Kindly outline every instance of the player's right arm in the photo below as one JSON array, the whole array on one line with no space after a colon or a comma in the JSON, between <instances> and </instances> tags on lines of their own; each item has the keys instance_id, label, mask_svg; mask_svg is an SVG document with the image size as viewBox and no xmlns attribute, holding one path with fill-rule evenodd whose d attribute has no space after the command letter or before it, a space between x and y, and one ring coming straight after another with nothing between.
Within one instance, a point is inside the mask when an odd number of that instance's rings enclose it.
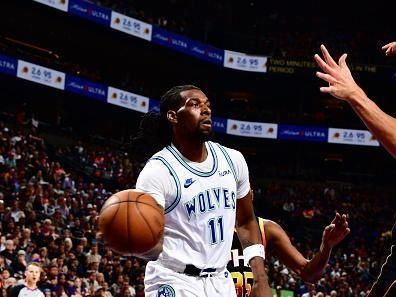
<instances>
[{"instance_id":1,"label":"player's right arm","mask_svg":"<svg viewBox=\"0 0 396 297\"><path fill-rule=\"evenodd\" d=\"M137 180L136 185L136 189L140 191L145 192L149 194L156 200L158 204L165 208L166 197L169 193L173 193L174 189L172 187L174 183L171 179L168 169L158 160L149 160L144 167L140 173Z\"/></svg>"},{"instance_id":2,"label":"player's right arm","mask_svg":"<svg viewBox=\"0 0 396 297\"><path fill-rule=\"evenodd\" d=\"M289 237L280 225L272 221L266 221L265 226L265 231L268 245L285 265L296 273L305 281L310 282L314 282L320 278L327 264L333 247L345 238L345 237L350 231L348 227L347 216L342 214L342 216L337 213L330 225L326 226L323 232L322 242L318 252L314 256L311 260L306 259L292 244Z\"/></svg>"}]
</instances>

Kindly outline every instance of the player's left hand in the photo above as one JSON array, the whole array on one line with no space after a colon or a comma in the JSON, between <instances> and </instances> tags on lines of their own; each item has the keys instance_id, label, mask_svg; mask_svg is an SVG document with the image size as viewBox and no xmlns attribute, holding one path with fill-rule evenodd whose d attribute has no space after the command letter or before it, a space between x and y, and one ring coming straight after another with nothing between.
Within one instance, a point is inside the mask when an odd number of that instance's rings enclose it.
<instances>
[{"instance_id":1,"label":"player's left hand","mask_svg":"<svg viewBox=\"0 0 396 297\"><path fill-rule=\"evenodd\" d=\"M260 282L262 281L254 281L249 297L273 297L271 288L269 287L267 282L266 281Z\"/></svg>"},{"instance_id":2,"label":"player's left hand","mask_svg":"<svg viewBox=\"0 0 396 297\"><path fill-rule=\"evenodd\" d=\"M350 229L348 226L348 216L345 214L341 215L337 212L334 219L333 220L330 225L326 226L323 232L322 241L322 243L326 246L330 248L332 248L340 242L350 233Z\"/></svg>"}]
</instances>

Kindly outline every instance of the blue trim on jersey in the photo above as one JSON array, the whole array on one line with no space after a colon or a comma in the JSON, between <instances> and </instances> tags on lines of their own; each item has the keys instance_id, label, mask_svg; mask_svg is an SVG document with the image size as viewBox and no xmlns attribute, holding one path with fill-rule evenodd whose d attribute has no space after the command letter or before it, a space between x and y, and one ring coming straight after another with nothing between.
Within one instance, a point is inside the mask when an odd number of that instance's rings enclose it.
<instances>
[{"instance_id":1,"label":"blue trim on jersey","mask_svg":"<svg viewBox=\"0 0 396 297\"><path fill-rule=\"evenodd\" d=\"M224 148L220 144L216 143L216 144L223 154L227 161L232 171L236 182L237 182L237 177L235 168L233 163L229 155Z\"/></svg>"},{"instance_id":2,"label":"blue trim on jersey","mask_svg":"<svg viewBox=\"0 0 396 297\"><path fill-rule=\"evenodd\" d=\"M181 199L181 185L177 175L173 168L171 166L163 157L157 156L158 157L154 157L150 160L157 160L163 163L168 169L176 184L177 191L176 195L176 199L167 207L165 208L164 213L166 214L173 210L177 205Z\"/></svg>"},{"instance_id":3,"label":"blue trim on jersey","mask_svg":"<svg viewBox=\"0 0 396 297\"><path fill-rule=\"evenodd\" d=\"M214 162L212 169L208 172L203 172L195 169L187 164L180 155L180 153L171 146L167 146L166 149L168 149L173 156L178 160L181 165L194 174L199 176L202 177L207 177L211 176L217 171L218 165L218 159L215 151L211 143L212 142L207 142L211 154L213 158Z\"/></svg>"}]
</instances>

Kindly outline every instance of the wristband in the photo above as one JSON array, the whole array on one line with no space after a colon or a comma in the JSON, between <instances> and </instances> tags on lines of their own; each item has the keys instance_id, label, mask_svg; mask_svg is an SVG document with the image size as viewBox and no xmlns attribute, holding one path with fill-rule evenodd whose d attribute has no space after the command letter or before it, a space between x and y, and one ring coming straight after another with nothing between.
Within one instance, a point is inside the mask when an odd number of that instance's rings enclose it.
<instances>
[{"instance_id":1,"label":"wristband","mask_svg":"<svg viewBox=\"0 0 396 297\"><path fill-rule=\"evenodd\" d=\"M255 244L247 247L243 250L244 260L246 264L249 264L249 262L252 258L257 256L262 258L265 259L265 250L264 245L260 244Z\"/></svg>"}]
</instances>

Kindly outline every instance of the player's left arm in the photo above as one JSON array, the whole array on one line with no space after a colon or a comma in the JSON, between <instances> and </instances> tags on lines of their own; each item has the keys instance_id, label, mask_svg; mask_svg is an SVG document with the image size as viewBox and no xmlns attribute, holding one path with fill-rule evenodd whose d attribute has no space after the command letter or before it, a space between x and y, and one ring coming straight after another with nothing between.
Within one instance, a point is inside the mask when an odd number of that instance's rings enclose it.
<instances>
[{"instance_id":1,"label":"player's left arm","mask_svg":"<svg viewBox=\"0 0 396 297\"><path fill-rule=\"evenodd\" d=\"M236 231L242 247L244 251L244 256L248 258L248 262L252 270L254 282L250 296L252 297L259 296L272 296L271 290L268 283L268 278L265 270L264 261L264 250L262 244L262 239L260 231L253 208L251 190L247 195L237 201L236 218ZM263 248L263 253L260 257L260 249ZM250 252L246 251L250 250Z\"/></svg>"},{"instance_id":2,"label":"player's left arm","mask_svg":"<svg viewBox=\"0 0 396 297\"><path fill-rule=\"evenodd\" d=\"M249 297L267 297L272 296L272 293L268 283L268 278L265 270L264 261L265 256L261 233L255 216L252 202L253 198L250 187L248 167L243 155L239 152L231 149L230 153L235 167L235 171L237 182L237 192L236 215L236 224L235 228L243 250L245 261L248 262L252 270L254 283Z\"/></svg>"},{"instance_id":3,"label":"player's left arm","mask_svg":"<svg viewBox=\"0 0 396 297\"><path fill-rule=\"evenodd\" d=\"M332 250L334 246L341 242L350 232L348 221L348 216L345 214L340 215L339 213L336 213L334 218L330 224L324 228L322 237L322 241L318 252L314 256L307 264L302 273L302 278L312 278L312 281L319 279L329 259Z\"/></svg>"},{"instance_id":4,"label":"player's left arm","mask_svg":"<svg viewBox=\"0 0 396 297\"><path fill-rule=\"evenodd\" d=\"M285 265L296 273L305 281L310 282L314 282L320 278L327 264L333 247L345 238L345 237L350 231L348 227L347 216L336 213L336 215L332 222L323 230L322 242L318 252L314 256L311 260L306 259L292 244L289 237L280 225L272 221L265 222L265 230L268 244L274 252Z\"/></svg>"}]
</instances>

